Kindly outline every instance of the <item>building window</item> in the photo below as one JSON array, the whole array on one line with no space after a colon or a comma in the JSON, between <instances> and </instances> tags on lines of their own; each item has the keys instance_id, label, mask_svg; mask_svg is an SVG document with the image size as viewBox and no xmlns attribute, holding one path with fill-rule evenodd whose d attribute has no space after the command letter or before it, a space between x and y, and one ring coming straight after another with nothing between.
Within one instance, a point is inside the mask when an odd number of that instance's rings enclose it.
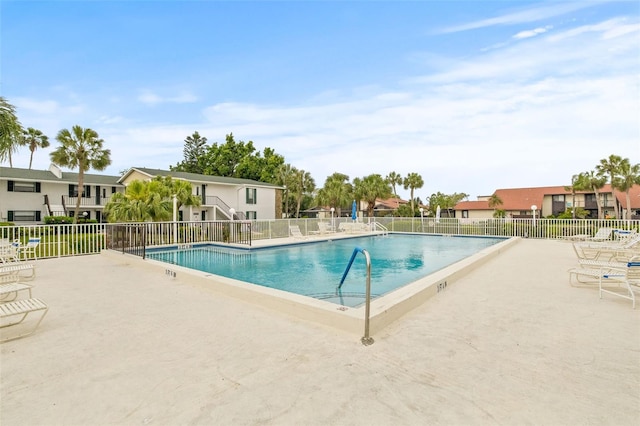
<instances>
[{"instance_id":1,"label":"building window","mask_svg":"<svg viewBox=\"0 0 640 426\"><path fill-rule=\"evenodd\" d=\"M462 218L468 218L469 216L469 211L467 210L462 210Z\"/></svg>"},{"instance_id":2,"label":"building window","mask_svg":"<svg viewBox=\"0 0 640 426\"><path fill-rule=\"evenodd\" d=\"M8 213L8 221L13 222L36 222L41 220L41 211L13 211L9 210Z\"/></svg>"},{"instance_id":3,"label":"building window","mask_svg":"<svg viewBox=\"0 0 640 426\"><path fill-rule=\"evenodd\" d=\"M553 195L552 197L552 201L557 202L564 202L565 200L565 195Z\"/></svg>"},{"instance_id":4,"label":"building window","mask_svg":"<svg viewBox=\"0 0 640 426\"><path fill-rule=\"evenodd\" d=\"M68 196L71 197L78 197L78 185L69 184L69 189ZM89 198L91 197L91 193L90 186L88 185L83 185L84 189L81 197L84 198Z\"/></svg>"},{"instance_id":5,"label":"building window","mask_svg":"<svg viewBox=\"0 0 640 426\"><path fill-rule=\"evenodd\" d=\"M41 193L40 182L29 182L13 181L9 180L7 188L8 192L30 192Z\"/></svg>"},{"instance_id":6,"label":"building window","mask_svg":"<svg viewBox=\"0 0 640 426\"><path fill-rule=\"evenodd\" d=\"M256 220L257 218L257 212L255 211L247 211L246 210L245 215L248 220Z\"/></svg>"},{"instance_id":7,"label":"building window","mask_svg":"<svg viewBox=\"0 0 640 426\"><path fill-rule=\"evenodd\" d=\"M256 204L257 202L257 189L255 188L246 188L246 204Z\"/></svg>"}]
</instances>

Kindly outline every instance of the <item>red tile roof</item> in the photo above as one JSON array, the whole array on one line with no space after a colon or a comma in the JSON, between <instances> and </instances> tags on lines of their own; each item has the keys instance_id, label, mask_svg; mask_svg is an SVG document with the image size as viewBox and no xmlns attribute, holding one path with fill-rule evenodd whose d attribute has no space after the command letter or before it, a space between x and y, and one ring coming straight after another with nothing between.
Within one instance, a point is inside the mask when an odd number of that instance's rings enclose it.
<instances>
[{"instance_id":1,"label":"red tile roof","mask_svg":"<svg viewBox=\"0 0 640 426\"><path fill-rule=\"evenodd\" d=\"M522 188L500 189L495 190L495 194L502 200L503 204L495 207L496 208L509 211L526 211L530 210L533 204L541 208L545 196L556 195L566 195L571 196L571 191L562 186L550 186L548 187ZM487 201L464 201L459 203L455 206L455 210L492 210L489 206ZM635 185L630 189L631 208L635 209L640 208L640 185ZM624 208L626 208L626 193L616 190L616 197ZM601 193L611 193L611 185L607 184L598 191ZM594 193L590 191L577 191L577 193Z\"/></svg>"},{"instance_id":2,"label":"red tile roof","mask_svg":"<svg viewBox=\"0 0 640 426\"><path fill-rule=\"evenodd\" d=\"M398 209L402 204L406 204L409 202L398 198L392 197L393 198L385 199L377 199L376 201L375 208L378 209L389 209L393 210Z\"/></svg>"},{"instance_id":3,"label":"red tile roof","mask_svg":"<svg viewBox=\"0 0 640 426\"><path fill-rule=\"evenodd\" d=\"M493 210L489 206L487 201L462 201L455 205L455 210Z\"/></svg>"}]
</instances>

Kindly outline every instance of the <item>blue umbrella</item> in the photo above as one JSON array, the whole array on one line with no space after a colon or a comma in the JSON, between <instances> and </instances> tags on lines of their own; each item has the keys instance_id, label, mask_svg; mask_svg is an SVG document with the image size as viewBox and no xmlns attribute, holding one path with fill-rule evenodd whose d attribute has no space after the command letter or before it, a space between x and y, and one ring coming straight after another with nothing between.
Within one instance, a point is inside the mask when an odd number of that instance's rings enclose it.
<instances>
[{"instance_id":1,"label":"blue umbrella","mask_svg":"<svg viewBox=\"0 0 640 426\"><path fill-rule=\"evenodd\" d=\"M357 210L356 201L354 200L352 204L352 209L351 216L354 221L358 220L357 219Z\"/></svg>"}]
</instances>

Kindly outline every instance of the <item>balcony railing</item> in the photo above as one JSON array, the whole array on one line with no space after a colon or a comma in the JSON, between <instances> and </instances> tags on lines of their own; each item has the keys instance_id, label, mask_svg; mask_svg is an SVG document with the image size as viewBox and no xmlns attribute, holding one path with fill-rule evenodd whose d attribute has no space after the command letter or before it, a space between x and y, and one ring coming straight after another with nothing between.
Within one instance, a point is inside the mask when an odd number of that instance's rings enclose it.
<instances>
[{"instance_id":1,"label":"balcony railing","mask_svg":"<svg viewBox=\"0 0 640 426\"><path fill-rule=\"evenodd\" d=\"M246 218L243 212L236 211L234 216L232 219L231 211L231 207L226 204L222 199L216 196L203 196L202 199L202 205L205 207L216 207L226 215L230 219L241 220L245 220Z\"/></svg>"},{"instance_id":2,"label":"balcony railing","mask_svg":"<svg viewBox=\"0 0 640 426\"><path fill-rule=\"evenodd\" d=\"M84 207L104 207L107 203L111 197L99 197L101 198L95 197L80 197L80 205ZM62 196L62 200L63 204L67 208L73 208L76 204L78 197L70 196Z\"/></svg>"}]
</instances>

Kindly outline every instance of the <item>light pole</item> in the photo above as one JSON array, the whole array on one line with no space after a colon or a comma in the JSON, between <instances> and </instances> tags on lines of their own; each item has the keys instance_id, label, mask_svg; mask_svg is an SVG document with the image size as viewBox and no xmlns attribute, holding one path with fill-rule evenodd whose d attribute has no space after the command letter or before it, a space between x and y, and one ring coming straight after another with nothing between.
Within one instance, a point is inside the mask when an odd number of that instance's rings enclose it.
<instances>
[{"instance_id":1,"label":"light pole","mask_svg":"<svg viewBox=\"0 0 640 426\"><path fill-rule=\"evenodd\" d=\"M235 242L234 233L234 226L233 224L234 218L236 211L234 208L230 208L229 211L230 215L230 219L231 223L230 226L229 239L230 237L229 242Z\"/></svg>"},{"instance_id":2,"label":"light pole","mask_svg":"<svg viewBox=\"0 0 640 426\"><path fill-rule=\"evenodd\" d=\"M334 217L335 208L333 207L330 208L331 216L331 229L334 230L335 230Z\"/></svg>"},{"instance_id":3,"label":"light pole","mask_svg":"<svg viewBox=\"0 0 640 426\"><path fill-rule=\"evenodd\" d=\"M531 208L533 215L533 227L537 226L536 225L536 213L537 207L536 205L532 205Z\"/></svg>"},{"instance_id":4,"label":"light pole","mask_svg":"<svg viewBox=\"0 0 640 426\"><path fill-rule=\"evenodd\" d=\"M424 232L423 223L423 218L424 208L422 207L419 208L421 219L421 232Z\"/></svg>"},{"instance_id":5,"label":"light pole","mask_svg":"<svg viewBox=\"0 0 640 426\"><path fill-rule=\"evenodd\" d=\"M173 233L174 243L176 244L178 243L178 239L177 218L177 196L175 193L173 196L173 218L172 216L173 222Z\"/></svg>"}]
</instances>

